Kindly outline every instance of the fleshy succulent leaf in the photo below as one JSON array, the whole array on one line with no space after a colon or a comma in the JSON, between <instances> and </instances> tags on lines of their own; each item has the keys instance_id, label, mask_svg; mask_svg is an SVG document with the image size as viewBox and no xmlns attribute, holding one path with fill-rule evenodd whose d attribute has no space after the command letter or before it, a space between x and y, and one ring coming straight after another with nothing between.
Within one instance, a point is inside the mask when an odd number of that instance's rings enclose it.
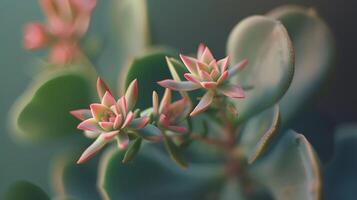
<instances>
[{"instance_id":1,"label":"fleshy succulent leaf","mask_svg":"<svg viewBox=\"0 0 357 200\"><path fill-rule=\"evenodd\" d=\"M183 168L187 168L188 166L187 162L184 159L182 153L181 155L181 150L179 148L169 137L165 136L164 137L165 146L172 160L174 160L179 166Z\"/></svg>"},{"instance_id":2,"label":"fleshy succulent leaf","mask_svg":"<svg viewBox=\"0 0 357 200\"><path fill-rule=\"evenodd\" d=\"M168 79L157 82L159 85L165 88L168 88L175 91L191 91L200 88L200 85L197 84L190 81L177 81L169 79Z\"/></svg>"},{"instance_id":3,"label":"fleshy succulent leaf","mask_svg":"<svg viewBox=\"0 0 357 200\"><path fill-rule=\"evenodd\" d=\"M150 141L157 141L161 140L163 136L162 135L161 131L155 126L151 124L149 124L144 127L144 128L137 130L138 134L143 138Z\"/></svg>"},{"instance_id":4,"label":"fleshy succulent leaf","mask_svg":"<svg viewBox=\"0 0 357 200\"><path fill-rule=\"evenodd\" d=\"M211 91L207 91L205 95L203 96L198 104L190 114L190 116L194 116L204 111L209 107L212 102L214 97L214 93Z\"/></svg>"},{"instance_id":5,"label":"fleshy succulent leaf","mask_svg":"<svg viewBox=\"0 0 357 200\"><path fill-rule=\"evenodd\" d=\"M295 52L295 74L289 89L282 99L280 103L282 115L282 119L284 123L289 121L296 115L303 105L309 102L316 92L325 82L334 64L333 60L335 50L333 37L331 32L326 24L318 15L314 9L295 6L283 6L275 9L268 13L267 16L272 17L280 21L286 28L292 40Z\"/></svg>"},{"instance_id":6,"label":"fleshy succulent leaf","mask_svg":"<svg viewBox=\"0 0 357 200\"><path fill-rule=\"evenodd\" d=\"M135 78L130 84L127 89L125 94L126 104L126 109L129 111L133 109L134 108L138 98L138 82Z\"/></svg>"},{"instance_id":7,"label":"fleshy succulent leaf","mask_svg":"<svg viewBox=\"0 0 357 200\"><path fill-rule=\"evenodd\" d=\"M228 41L227 52L231 59L231 63L237 63L247 58L250 64L236 76L229 79L233 82L237 83L244 87L251 86L254 88L246 92L246 98L242 101L233 101L236 105L239 113L238 117L238 121L243 121L255 114L277 103L284 94L288 88L292 79L294 70L294 59L293 48L288 34L285 28L279 21L263 16L252 16L243 20L234 28L229 37Z\"/></svg>"},{"instance_id":8,"label":"fleshy succulent leaf","mask_svg":"<svg viewBox=\"0 0 357 200\"><path fill-rule=\"evenodd\" d=\"M294 131L288 131L278 142L265 157L259 160L252 165L249 170L250 174L254 177L254 179L264 185L269 190L274 199L284 200L282 199L299 200L303 199L306 200L317 200L321 199L321 177L319 167L319 163L312 147L308 142L303 135L295 133Z\"/></svg>"},{"instance_id":9,"label":"fleshy succulent leaf","mask_svg":"<svg viewBox=\"0 0 357 200\"><path fill-rule=\"evenodd\" d=\"M96 154L99 150L105 146L109 140L106 140L103 133L97 137L97 138L82 154L79 159L78 158L77 164L81 164L85 162Z\"/></svg>"},{"instance_id":10,"label":"fleshy succulent leaf","mask_svg":"<svg viewBox=\"0 0 357 200\"><path fill-rule=\"evenodd\" d=\"M140 149L142 143L142 139L140 138L136 138L129 146L126 152L122 161L124 163L128 163L133 160L134 157L136 156Z\"/></svg>"},{"instance_id":11,"label":"fleshy succulent leaf","mask_svg":"<svg viewBox=\"0 0 357 200\"><path fill-rule=\"evenodd\" d=\"M117 144L119 149L121 150L126 149L129 144L129 138L127 134L125 133L119 133L116 137Z\"/></svg>"},{"instance_id":12,"label":"fleshy succulent leaf","mask_svg":"<svg viewBox=\"0 0 357 200\"><path fill-rule=\"evenodd\" d=\"M50 200L49 196L39 187L27 181L18 181L12 184L11 184L3 196L4 200L26 200L30 199L43 200Z\"/></svg>"}]
</instances>

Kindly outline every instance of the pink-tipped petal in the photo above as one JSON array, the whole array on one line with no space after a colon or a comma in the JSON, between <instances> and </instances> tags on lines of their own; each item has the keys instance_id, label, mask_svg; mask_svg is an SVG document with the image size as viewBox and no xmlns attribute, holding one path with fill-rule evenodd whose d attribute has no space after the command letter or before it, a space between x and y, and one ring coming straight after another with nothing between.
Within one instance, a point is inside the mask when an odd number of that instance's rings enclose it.
<instances>
[{"instance_id":1,"label":"pink-tipped petal","mask_svg":"<svg viewBox=\"0 0 357 200\"><path fill-rule=\"evenodd\" d=\"M214 58L209 48L207 47L206 47L201 56L199 59L199 61L203 62L207 64L209 64L213 59L214 61Z\"/></svg>"},{"instance_id":2,"label":"pink-tipped petal","mask_svg":"<svg viewBox=\"0 0 357 200\"><path fill-rule=\"evenodd\" d=\"M121 125L123 121L123 117L120 113L119 115L117 115L115 120L114 123L113 128L115 129L119 128L120 124Z\"/></svg>"},{"instance_id":3,"label":"pink-tipped petal","mask_svg":"<svg viewBox=\"0 0 357 200\"><path fill-rule=\"evenodd\" d=\"M188 132L187 128L179 126L168 126L167 129L177 133L187 133Z\"/></svg>"},{"instance_id":4,"label":"pink-tipped petal","mask_svg":"<svg viewBox=\"0 0 357 200\"><path fill-rule=\"evenodd\" d=\"M111 94L112 94L108 86L105 82L104 80L103 80L99 77L98 77L96 85L97 89L97 92L100 99L102 99L102 98L107 91Z\"/></svg>"},{"instance_id":5,"label":"pink-tipped petal","mask_svg":"<svg viewBox=\"0 0 357 200\"><path fill-rule=\"evenodd\" d=\"M180 56L180 57L186 67L190 73L195 74L197 74L197 70L196 66L197 60L194 58L182 55L181 53Z\"/></svg>"},{"instance_id":6,"label":"pink-tipped petal","mask_svg":"<svg viewBox=\"0 0 357 200\"><path fill-rule=\"evenodd\" d=\"M228 78L230 78L237 74L239 72L244 69L244 68L248 63L248 59L245 59L243 60L228 70Z\"/></svg>"},{"instance_id":7,"label":"pink-tipped petal","mask_svg":"<svg viewBox=\"0 0 357 200\"><path fill-rule=\"evenodd\" d=\"M87 109L80 109L71 111L70 110L70 114L77 118L78 119L83 121L87 119L92 118L92 115L91 110Z\"/></svg>"},{"instance_id":8,"label":"pink-tipped petal","mask_svg":"<svg viewBox=\"0 0 357 200\"><path fill-rule=\"evenodd\" d=\"M165 79L167 80L159 81L158 83L160 86L171 89L171 90L180 91L191 91L197 89L201 87L199 84L194 83L190 81L176 81L169 79Z\"/></svg>"},{"instance_id":9,"label":"pink-tipped petal","mask_svg":"<svg viewBox=\"0 0 357 200\"><path fill-rule=\"evenodd\" d=\"M96 5L97 1L95 0L73 0L71 1L73 5L74 5L77 10L77 11L82 12L88 14L90 14L92 12Z\"/></svg>"},{"instance_id":10,"label":"pink-tipped petal","mask_svg":"<svg viewBox=\"0 0 357 200\"><path fill-rule=\"evenodd\" d=\"M207 46L203 43L200 43L198 47L197 56L197 58L200 58L202 55L206 47Z\"/></svg>"},{"instance_id":11,"label":"pink-tipped petal","mask_svg":"<svg viewBox=\"0 0 357 200\"><path fill-rule=\"evenodd\" d=\"M24 35L24 47L27 49L32 50L41 48L47 45L48 40L48 36L44 26L42 24L38 23L30 23L25 26Z\"/></svg>"},{"instance_id":12,"label":"pink-tipped petal","mask_svg":"<svg viewBox=\"0 0 357 200\"><path fill-rule=\"evenodd\" d=\"M219 68L221 73L223 73L227 69L229 61L229 56L226 57L218 61L217 64Z\"/></svg>"},{"instance_id":13,"label":"pink-tipped petal","mask_svg":"<svg viewBox=\"0 0 357 200\"><path fill-rule=\"evenodd\" d=\"M206 88L207 89L213 89L217 87L217 83L212 81L208 81L206 82L201 82L202 87Z\"/></svg>"},{"instance_id":14,"label":"pink-tipped petal","mask_svg":"<svg viewBox=\"0 0 357 200\"><path fill-rule=\"evenodd\" d=\"M237 85L229 85L219 90L224 94L224 95L232 98L244 98L245 96L244 90L239 86Z\"/></svg>"},{"instance_id":15,"label":"pink-tipped petal","mask_svg":"<svg viewBox=\"0 0 357 200\"><path fill-rule=\"evenodd\" d=\"M116 137L118 148L121 150L126 149L128 145L130 140L129 139L128 135L125 133L121 133L116 136Z\"/></svg>"},{"instance_id":16,"label":"pink-tipped petal","mask_svg":"<svg viewBox=\"0 0 357 200\"><path fill-rule=\"evenodd\" d=\"M228 71L224 71L218 79L217 82L217 84L219 84L226 80L228 76Z\"/></svg>"},{"instance_id":17,"label":"pink-tipped petal","mask_svg":"<svg viewBox=\"0 0 357 200\"><path fill-rule=\"evenodd\" d=\"M93 117L98 121L101 121L102 116L109 110L110 112L110 109L104 105L102 104L94 103L90 105L91 112Z\"/></svg>"},{"instance_id":18,"label":"pink-tipped petal","mask_svg":"<svg viewBox=\"0 0 357 200\"><path fill-rule=\"evenodd\" d=\"M153 113L154 115L158 114L159 110L159 104L158 95L156 91L153 91L152 97L153 109Z\"/></svg>"},{"instance_id":19,"label":"pink-tipped petal","mask_svg":"<svg viewBox=\"0 0 357 200\"><path fill-rule=\"evenodd\" d=\"M194 116L204 111L209 107L212 102L214 97L214 93L210 91L208 91L201 99L197 106L195 108L190 114L190 116Z\"/></svg>"},{"instance_id":20,"label":"pink-tipped petal","mask_svg":"<svg viewBox=\"0 0 357 200\"><path fill-rule=\"evenodd\" d=\"M101 103L106 106L109 107L110 107L116 104L116 102L114 98L110 92L106 91L102 99Z\"/></svg>"},{"instance_id":21,"label":"pink-tipped petal","mask_svg":"<svg viewBox=\"0 0 357 200\"><path fill-rule=\"evenodd\" d=\"M112 140L115 136L119 134L119 130L115 131L107 132L102 133L103 136L106 141L108 141Z\"/></svg>"},{"instance_id":22,"label":"pink-tipped petal","mask_svg":"<svg viewBox=\"0 0 357 200\"><path fill-rule=\"evenodd\" d=\"M168 127L170 124L169 118L164 114L161 114L159 118L159 124L164 127Z\"/></svg>"},{"instance_id":23,"label":"pink-tipped petal","mask_svg":"<svg viewBox=\"0 0 357 200\"><path fill-rule=\"evenodd\" d=\"M126 103L127 101L125 96L124 96L120 98L117 103L117 107L119 108L120 114L124 115L122 116L125 117L126 117L127 113L127 103Z\"/></svg>"},{"instance_id":24,"label":"pink-tipped petal","mask_svg":"<svg viewBox=\"0 0 357 200\"><path fill-rule=\"evenodd\" d=\"M217 62L214 58L209 64L210 65L208 65L210 69L218 71L220 70L218 66Z\"/></svg>"},{"instance_id":25,"label":"pink-tipped petal","mask_svg":"<svg viewBox=\"0 0 357 200\"><path fill-rule=\"evenodd\" d=\"M133 110L136 104L138 97L138 83L137 79L134 79L130 84L127 89L125 94L126 104L126 110L128 111Z\"/></svg>"},{"instance_id":26,"label":"pink-tipped petal","mask_svg":"<svg viewBox=\"0 0 357 200\"><path fill-rule=\"evenodd\" d=\"M200 78L202 79L200 80L208 81L212 81L212 76L211 78L210 74L203 70L198 70Z\"/></svg>"},{"instance_id":27,"label":"pink-tipped petal","mask_svg":"<svg viewBox=\"0 0 357 200\"><path fill-rule=\"evenodd\" d=\"M209 65L208 65L205 63L199 61L196 63L197 69L198 69L208 72L210 71L210 69Z\"/></svg>"},{"instance_id":28,"label":"pink-tipped petal","mask_svg":"<svg viewBox=\"0 0 357 200\"><path fill-rule=\"evenodd\" d=\"M159 112L162 113L166 113L171 102L171 90L167 88L166 87L164 95L160 103Z\"/></svg>"},{"instance_id":29,"label":"pink-tipped petal","mask_svg":"<svg viewBox=\"0 0 357 200\"><path fill-rule=\"evenodd\" d=\"M210 75L213 80L217 80L219 78L220 74L220 72L215 69L213 69L210 74Z\"/></svg>"},{"instance_id":30,"label":"pink-tipped petal","mask_svg":"<svg viewBox=\"0 0 357 200\"><path fill-rule=\"evenodd\" d=\"M105 137L101 134L89 147L85 150L77 162L77 164L81 164L85 162L95 155L101 148L103 148L108 141L103 138Z\"/></svg>"},{"instance_id":31,"label":"pink-tipped petal","mask_svg":"<svg viewBox=\"0 0 357 200\"><path fill-rule=\"evenodd\" d=\"M88 131L84 131L84 135L88 138L93 139L97 138L101 133L101 132Z\"/></svg>"},{"instance_id":32,"label":"pink-tipped petal","mask_svg":"<svg viewBox=\"0 0 357 200\"><path fill-rule=\"evenodd\" d=\"M184 98L177 101L176 101L170 105L169 110L170 116L175 119L176 122L180 122L184 120L188 115L191 111L192 107L191 106L190 100L188 98Z\"/></svg>"},{"instance_id":33,"label":"pink-tipped petal","mask_svg":"<svg viewBox=\"0 0 357 200\"><path fill-rule=\"evenodd\" d=\"M126 118L121 128L125 128L131 123L134 118L134 114L130 111L126 117Z\"/></svg>"},{"instance_id":34,"label":"pink-tipped petal","mask_svg":"<svg viewBox=\"0 0 357 200\"><path fill-rule=\"evenodd\" d=\"M96 132L101 131L101 129L98 125L96 120L94 118L90 118L90 119L85 120L78 125L77 128L81 130L88 131L92 131Z\"/></svg>"},{"instance_id":35,"label":"pink-tipped petal","mask_svg":"<svg viewBox=\"0 0 357 200\"><path fill-rule=\"evenodd\" d=\"M185 79L192 82L200 84L199 83L199 81L194 77L195 76L190 73L185 73L184 75Z\"/></svg>"},{"instance_id":36,"label":"pink-tipped petal","mask_svg":"<svg viewBox=\"0 0 357 200\"><path fill-rule=\"evenodd\" d=\"M98 123L101 128L105 131L111 131L113 128L114 123L112 122L100 122Z\"/></svg>"},{"instance_id":37,"label":"pink-tipped petal","mask_svg":"<svg viewBox=\"0 0 357 200\"><path fill-rule=\"evenodd\" d=\"M145 116L144 117L136 118L138 119L133 119L129 125L130 128L136 129L140 129L146 126L148 123L150 119L149 117Z\"/></svg>"}]
</instances>

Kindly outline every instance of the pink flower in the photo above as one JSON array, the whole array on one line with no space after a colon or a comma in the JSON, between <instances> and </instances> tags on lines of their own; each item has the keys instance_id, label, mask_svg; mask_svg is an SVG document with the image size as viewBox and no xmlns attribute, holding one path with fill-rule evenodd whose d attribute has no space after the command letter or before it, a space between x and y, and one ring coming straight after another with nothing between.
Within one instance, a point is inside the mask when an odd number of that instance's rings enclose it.
<instances>
[{"instance_id":1,"label":"pink flower","mask_svg":"<svg viewBox=\"0 0 357 200\"><path fill-rule=\"evenodd\" d=\"M103 147L109 142L116 138L119 149L125 149L129 143L128 130L138 130L143 128L149 123L149 118L145 116L143 117L136 117L137 114L132 111L136 103L138 94L137 80L132 81L127 90L125 96L122 96L117 102L114 98L111 91L102 79L98 78L97 83L97 91L101 101L100 103L94 103L90 105L90 109L83 109L71 111L71 114L82 121L77 127L79 129L85 131L85 135L90 138L97 138L84 152L77 163L79 164L84 162L93 156Z\"/></svg>"},{"instance_id":2,"label":"pink flower","mask_svg":"<svg viewBox=\"0 0 357 200\"><path fill-rule=\"evenodd\" d=\"M184 76L187 81L177 81L170 79L166 79L157 83L166 88L178 91L190 91L198 89L205 89L206 93L195 108L190 114L192 116L202 112L207 109L214 99L215 95L220 94L232 98L243 98L245 97L243 89L238 85L230 83L227 80L235 75L245 67L248 62L245 59L229 69L228 70L229 61L229 57L227 57L217 61L213 56L209 48L200 43L197 54L197 59L180 54L181 59L189 72L184 74Z\"/></svg>"},{"instance_id":3,"label":"pink flower","mask_svg":"<svg viewBox=\"0 0 357 200\"><path fill-rule=\"evenodd\" d=\"M158 96L156 92L154 90L153 95L153 116L157 117L157 122L158 126L171 131L178 133L186 133L187 129L183 126L181 124L186 118L190 112L191 110L191 104L189 99L185 98L182 99L171 103L171 93L170 89L166 89L163 97L159 105L158 101Z\"/></svg>"},{"instance_id":4,"label":"pink flower","mask_svg":"<svg viewBox=\"0 0 357 200\"><path fill-rule=\"evenodd\" d=\"M64 64L70 62L79 55L78 40L84 35L88 28L90 22L91 14L96 5L96 0L39 0L40 4L44 13L47 18L47 23L43 24L33 23L28 24L25 29L24 43L25 49L36 49L48 46L53 49L50 54L50 61L56 64Z\"/></svg>"}]
</instances>

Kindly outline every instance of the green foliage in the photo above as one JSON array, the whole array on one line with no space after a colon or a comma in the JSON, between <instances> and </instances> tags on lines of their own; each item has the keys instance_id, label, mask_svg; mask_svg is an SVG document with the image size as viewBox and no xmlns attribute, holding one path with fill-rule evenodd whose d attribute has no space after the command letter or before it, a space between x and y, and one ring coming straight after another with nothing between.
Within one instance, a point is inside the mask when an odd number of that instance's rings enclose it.
<instances>
[{"instance_id":1,"label":"green foliage","mask_svg":"<svg viewBox=\"0 0 357 200\"><path fill-rule=\"evenodd\" d=\"M284 123L292 119L301 108L304 105L311 99L326 81L327 77L333 66L334 50L334 41L331 32L323 20L318 15L314 9L295 6L284 6L275 9L267 14L267 16L272 17L280 21L286 28L292 40L295 52L295 72L293 80L289 89L282 99L280 103L282 115L282 119Z\"/></svg>"},{"instance_id":2,"label":"green foliage","mask_svg":"<svg viewBox=\"0 0 357 200\"><path fill-rule=\"evenodd\" d=\"M245 88L251 88L246 91L246 98L241 101L233 101L239 111L238 121L243 121L257 113L277 103L287 90L293 77L294 69L294 60L293 47L285 27L279 22L270 18L262 16L252 16L243 20L234 28L229 37L227 45L227 53L231 58L232 63L236 63L246 58L249 62L245 69L237 75L236 82L240 84Z\"/></svg>"},{"instance_id":3,"label":"green foliage","mask_svg":"<svg viewBox=\"0 0 357 200\"><path fill-rule=\"evenodd\" d=\"M3 198L5 200L27 200L31 199L36 200L51 200L48 196L42 189L35 185L27 181L17 181L11 185L5 194Z\"/></svg>"}]
</instances>

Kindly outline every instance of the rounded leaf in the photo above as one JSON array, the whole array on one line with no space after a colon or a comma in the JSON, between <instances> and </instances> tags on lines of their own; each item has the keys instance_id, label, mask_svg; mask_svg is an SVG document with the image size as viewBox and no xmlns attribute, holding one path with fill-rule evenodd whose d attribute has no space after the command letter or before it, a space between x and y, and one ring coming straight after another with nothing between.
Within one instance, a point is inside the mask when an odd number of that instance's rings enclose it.
<instances>
[{"instance_id":1,"label":"rounded leaf","mask_svg":"<svg viewBox=\"0 0 357 200\"><path fill-rule=\"evenodd\" d=\"M248 64L237 76L230 79L234 82L239 84L245 88L251 88L246 90L246 97L241 100L233 100L239 113L238 120L242 121L263 110L273 105L280 100L288 88L292 79L294 71L294 59L293 48L287 32L283 25L279 21L263 16L252 16L241 21L232 31L228 39L227 52L230 57L233 64L237 63L244 59L248 59Z\"/></svg>"},{"instance_id":2,"label":"rounded leaf","mask_svg":"<svg viewBox=\"0 0 357 200\"><path fill-rule=\"evenodd\" d=\"M39 187L27 181L18 181L14 183L13 183L6 192L4 196L4 200L27 200L31 199L42 200L50 200L49 196Z\"/></svg>"},{"instance_id":3,"label":"rounded leaf","mask_svg":"<svg viewBox=\"0 0 357 200\"><path fill-rule=\"evenodd\" d=\"M319 162L312 147L304 136L293 131L288 131L277 143L265 157L255 162L249 170L249 172L254 179L262 184L268 189L275 199L280 200L287 200L285 199L294 200L317 200L321 199L321 177L319 167Z\"/></svg>"},{"instance_id":4,"label":"rounded leaf","mask_svg":"<svg viewBox=\"0 0 357 200\"><path fill-rule=\"evenodd\" d=\"M286 28L292 40L295 52L295 72L294 77L289 89L280 102L283 123L286 122L293 118L298 111L301 110L301 106L305 105L327 79L329 73L333 66L333 59L335 50L333 37L330 30L326 24L318 15L314 9L295 6L285 6L274 9L266 15L281 21Z\"/></svg>"}]
</instances>

